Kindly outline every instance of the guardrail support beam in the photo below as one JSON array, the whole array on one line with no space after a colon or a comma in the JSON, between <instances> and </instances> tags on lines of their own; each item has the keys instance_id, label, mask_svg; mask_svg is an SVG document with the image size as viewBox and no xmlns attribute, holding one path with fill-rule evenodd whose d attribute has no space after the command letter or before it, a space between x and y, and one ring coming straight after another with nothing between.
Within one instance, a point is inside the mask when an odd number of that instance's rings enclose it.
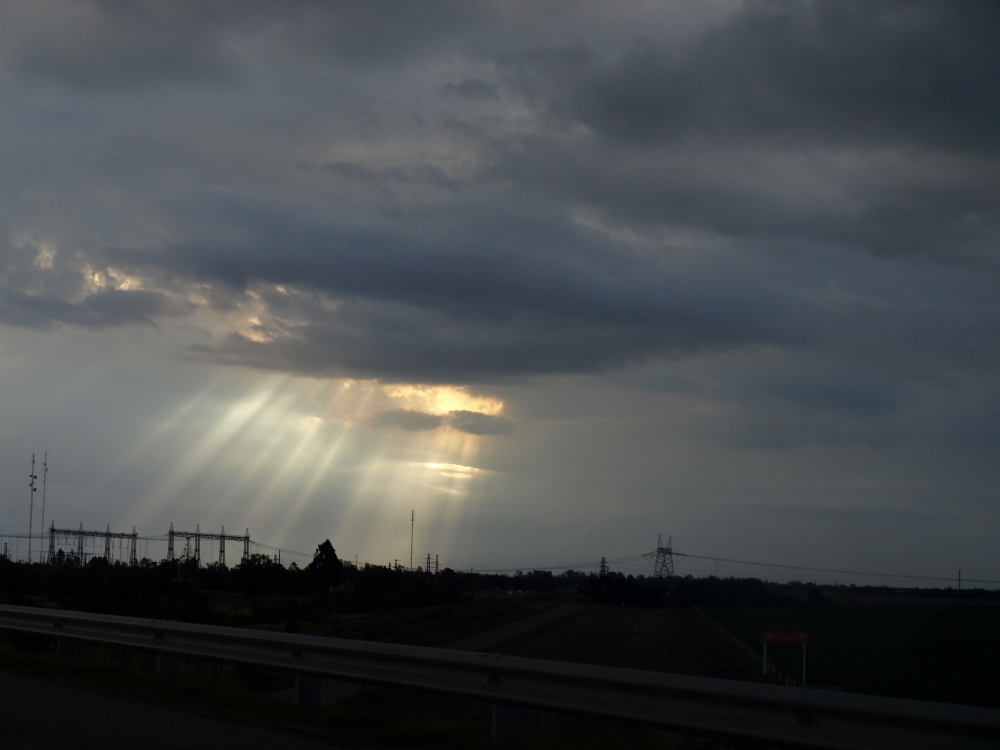
<instances>
[{"instance_id":1,"label":"guardrail support beam","mask_svg":"<svg viewBox=\"0 0 1000 750\"><path fill-rule=\"evenodd\" d=\"M506 748L521 747L523 743L525 711L520 707L494 704L492 708L491 739L493 747Z\"/></svg>"},{"instance_id":2,"label":"guardrail support beam","mask_svg":"<svg viewBox=\"0 0 1000 750\"><path fill-rule=\"evenodd\" d=\"M297 674L295 684L295 698L298 705L313 707L319 707L321 704L322 690L322 678L307 675Z\"/></svg>"}]
</instances>

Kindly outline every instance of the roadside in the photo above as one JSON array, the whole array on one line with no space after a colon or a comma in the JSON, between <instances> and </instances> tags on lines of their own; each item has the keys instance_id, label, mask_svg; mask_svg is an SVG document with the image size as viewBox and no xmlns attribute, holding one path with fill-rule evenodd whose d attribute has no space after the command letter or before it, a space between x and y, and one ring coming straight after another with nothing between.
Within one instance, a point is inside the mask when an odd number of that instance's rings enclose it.
<instances>
[{"instance_id":1,"label":"roadside","mask_svg":"<svg viewBox=\"0 0 1000 750\"><path fill-rule=\"evenodd\" d=\"M756 669L706 624L698 614L687 608L667 608L641 609L604 606L591 606L577 616L514 638L502 644L502 653L557 660L728 679L760 681Z\"/></svg>"},{"instance_id":2,"label":"roadside","mask_svg":"<svg viewBox=\"0 0 1000 750\"><path fill-rule=\"evenodd\" d=\"M178 681L164 682L155 680L152 655L99 647L81 647L77 663L59 662L51 656L51 644L43 639L22 639L18 649L0 646L0 677L15 693L26 679L33 685L23 693L28 708L9 720L0 706L0 728L27 747L89 748L92 734L103 742L122 736L146 746L142 724L172 726L162 733L165 747L229 747L224 742L193 742L193 736L212 738L219 727L239 727L240 748L255 747L254 741L281 748L271 734L316 746L483 749L489 746L491 707L480 702L394 689L360 690L351 685L335 704L312 710L276 698L275 680L288 680L288 676L237 667L184 660ZM571 604L550 600L522 608L533 615L451 642L456 647L544 658L737 679L757 678L749 664L745 669L732 648L710 631L696 614L682 609L645 610ZM526 749L702 748L709 750L736 747L731 744L639 728L528 711ZM103 730L101 716L125 716L112 733ZM416 619L397 612L402 629L412 638ZM54 700L47 700L36 685L53 686ZM61 707L80 703L84 720ZM448 615L455 622L464 620L460 612ZM92 705L76 694L94 695Z\"/></svg>"},{"instance_id":3,"label":"roadside","mask_svg":"<svg viewBox=\"0 0 1000 750\"><path fill-rule=\"evenodd\" d=\"M329 748L328 744L301 736L242 724L229 723L169 708L144 700L133 699L28 676L4 670L0 672L0 736L5 750L103 750L110 746L137 746L153 750L174 750L179 747L194 750L315 750Z\"/></svg>"},{"instance_id":4,"label":"roadside","mask_svg":"<svg viewBox=\"0 0 1000 750\"><path fill-rule=\"evenodd\" d=\"M488 746L488 707L471 702L456 712L432 713L393 711L393 691L363 691L352 685L326 680L327 703L338 702L320 709L303 708L291 702L290 675L184 659L177 681L155 680L155 660L152 654L81 644L76 663L55 660L50 640L10 635L0 638L0 728L4 748L95 748L120 741L155 748L301 748L340 745L403 748L472 748ZM443 633L463 636L457 645L480 647L556 620L578 609L550 597L470 601L467 611L450 605L435 612L427 608L352 619L350 627L378 632L382 640L414 643L440 641ZM482 623L503 622L502 627L481 631ZM418 703L421 696L403 694Z\"/></svg>"}]
</instances>

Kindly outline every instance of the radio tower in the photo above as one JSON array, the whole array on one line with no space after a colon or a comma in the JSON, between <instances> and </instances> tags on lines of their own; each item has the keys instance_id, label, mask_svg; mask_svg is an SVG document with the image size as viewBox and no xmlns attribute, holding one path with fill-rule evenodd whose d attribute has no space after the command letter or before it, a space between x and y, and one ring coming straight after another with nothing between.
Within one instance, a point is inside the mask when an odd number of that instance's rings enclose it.
<instances>
[{"instance_id":1,"label":"radio tower","mask_svg":"<svg viewBox=\"0 0 1000 750\"><path fill-rule=\"evenodd\" d=\"M414 535L413 537L415 515L415 511L411 509L411 535L410 558L410 570L413 571L413 543Z\"/></svg>"},{"instance_id":2,"label":"radio tower","mask_svg":"<svg viewBox=\"0 0 1000 750\"><path fill-rule=\"evenodd\" d=\"M35 469L35 454L33 451L31 462L31 470L29 476L30 481L29 484L30 489L29 520L28 555L28 562L30 565L32 558L32 549L33 517L33 500L36 489L35 484L37 477L34 473Z\"/></svg>"},{"instance_id":3,"label":"radio tower","mask_svg":"<svg viewBox=\"0 0 1000 750\"><path fill-rule=\"evenodd\" d=\"M654 571L653 576L656 578L665 578L674 576L674 553L672 549L672 537L668 535L668 540L665 547L662 542L662 536L658 534L657 547L655 551L643 555L645 558L654 560Z\"/></svg>"}]
</instances>

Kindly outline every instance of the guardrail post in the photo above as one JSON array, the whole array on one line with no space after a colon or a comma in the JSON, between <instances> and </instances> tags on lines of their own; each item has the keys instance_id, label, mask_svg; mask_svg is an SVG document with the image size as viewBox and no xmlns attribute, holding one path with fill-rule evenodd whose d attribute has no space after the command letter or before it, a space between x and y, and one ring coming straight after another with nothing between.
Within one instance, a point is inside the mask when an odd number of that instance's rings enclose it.
<instances>
[{"instance_id":1,"label":"guardrail post","mask_svg":"<svg viewBox=\"0 0 1000 750\"><path fill-rule=\"evenodd\" d=\"M176 680L179 674L180 658L172 654L161 653L157 655L157 666L156 675L158 679L165 680Z\"/></svg>"},{"instance_id":2,"label":"guardrail post","mask_svg":"<svg viewBox=\"0 0 1000 750\"><path fill-rule=\"evenodd\" d=\"M321 704L322 688L322 678L307 675L297 674L295 684L295 698L297 704L310 707L319 707Z\"/></svg>"},{"instance_id":3,"label":"guardrail post","mask_svg":"<svg viewBox=\"0 0 1000 750\"><path fill-rule=\"evenodd\" d=\"M523 707L493 704L492 709L492 724L491 739L493 747L520 747L523 743L525 712Z\"/></svg>"},{"instance_id":4,"label":"guardrail post","mask_svg":"<svg viewBox=\"0 0 1000 750\"><path fill-rule=\"evenodd\" d=\"M69 661L75 661L77 655L76 650L76 641L68 638L58 638L56 648L57 659Z\"/></svg>"}]
</instances>

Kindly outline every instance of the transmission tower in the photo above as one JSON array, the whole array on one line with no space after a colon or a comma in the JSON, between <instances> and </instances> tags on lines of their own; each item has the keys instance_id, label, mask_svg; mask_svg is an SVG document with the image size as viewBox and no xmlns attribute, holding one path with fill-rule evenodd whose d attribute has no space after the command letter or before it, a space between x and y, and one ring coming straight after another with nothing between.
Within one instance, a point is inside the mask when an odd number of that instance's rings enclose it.
<instances>
[{"instance_id":1,"label":"transmission tower","mask_svg":"<svg viewBox=\"0 0 1000 750\"><path fill-rule=\"evenodd\" d=\"M672 549L672 537L668 535L668 540L665 547L662 542L662 536L658 534L657 546L656 550L642 556L654 561L654 568L653 577L660 578L672 577L674 574L674 553Z\"/></svg>"}]
</instances>

